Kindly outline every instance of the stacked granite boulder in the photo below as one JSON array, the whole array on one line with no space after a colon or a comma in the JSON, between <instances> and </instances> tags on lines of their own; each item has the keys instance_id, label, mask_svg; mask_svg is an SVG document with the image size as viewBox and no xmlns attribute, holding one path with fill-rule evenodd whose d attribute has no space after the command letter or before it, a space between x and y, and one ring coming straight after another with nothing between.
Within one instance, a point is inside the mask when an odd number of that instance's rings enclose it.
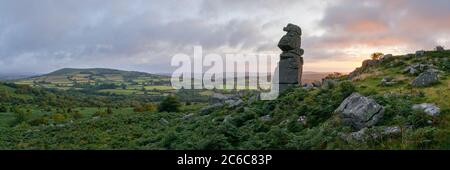
<instances>
[{"instance_id":1,"label":"stacked granite boulder","mask_svg":"<svg viewBox=\"0 0 450 170\"><path fill-rule=\"evenodd\" d=\"M300 27L296 25L292 24L288 24L283 30L287 32L280 40L278 46L283 52L280 56L280 60L278 66L278 75L279 79L278 81L279 87L279 91L281 92L291 87L297 86L301 85L302 72L303 68L303 60L302 55L304 54L304 50L301 47L301 39L302 31Z\"/></svg>"}]
</instances>

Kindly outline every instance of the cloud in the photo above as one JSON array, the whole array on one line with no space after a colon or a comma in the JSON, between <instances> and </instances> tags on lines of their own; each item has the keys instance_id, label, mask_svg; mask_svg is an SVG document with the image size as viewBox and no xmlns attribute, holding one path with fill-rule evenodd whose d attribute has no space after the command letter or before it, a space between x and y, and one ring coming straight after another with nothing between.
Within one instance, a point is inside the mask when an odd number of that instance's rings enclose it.
<instances>
[{"instance_id":1,"label":"cloud","mask_svg":"<svg viewBox=\"0 0 450 170\"><path fill-rule=\"evenodd\" d=\"M182 1L132 0L128 1L116 0L105 1L99 0L84 1L68 0L55 1L47 0L34 1L20 0L6 0L0 2L0 72L46 72L65 67L107 67L154 72L169 72L174 69L169 66L171 56L177 53L191 54L193 45L202 45L205 52L225 53L229 51L239 52L280 51L276 46L278 41L283 34L282 28L288 23L300 24L304 32L302 45L305 50L305 60L315 67L306 67L312 71L328 70L326 62L346 61L355 62L365 59L371 52L399 53L412 52L419 49L429 49L436 45L450 46L450 1L442 0L382 0L378 1L360 0L319 1L275 0L250 0L246 1L232 0L198 0ZM350 71L354 65L341 65L336 71Z\"/></svg>"},{"instance_id":2,"label":"cloud","mask_svg":"<svg viewBox=\"0 0 450 170\"><path fill-rule=\"evenodd\" d=\"M383 0L374 2L370 1L343 0L330 7L325 10L325 16L320 24L323 28L327 30L326 34L319 39L314 45L319 47L346 48L356 45L363 45L369 47L379 47L385 49L394 46L406 46L411 50L419 48L432 48L440 36L450 33L450 5L449 1L419 1L415 0L411 1L398 0L392 1Z\"/></svg>"},{"instance_id":3,"label":"cloud","mask_svg":"<svg viewBox=\"0 0 450 170\"><path fill-rule=\"evenodd\" d=\"M224 16L230 11L217 11L208 8L212 5L209 1L194 1L190 2L170 1L124 1L114 0L104 3L104 1L96 0L81 3L73 0L53 1L48 0L36 1L22 1L2 1L0 5L0 61L5 64L0 66L0 72L13 71L27 69L44 72L61 67L75 67L79 66L94 67L101 65L113 67L133 68L133 65L149 65L147 71L154 71L152 66L166 64L166 70L170 70L169 66L170 56L182 52L188 52L193 45L201 45L207 50L212 51L225 48L242 49L255 49L271 39L260 29L269 22L246 17L242 14L231 17ZM230 9L241 8L243 13L246 7L225 1L217 1L218 7ZM30 67L23 67L30 58L39 62ZM262 5L267 9L276 2L271 1ZM257 10L259 5L253 4L253 9ZM26 54L27 58L20 57ZM253 17L260 14L254 14Z\"/></svg>"}]
</instances>

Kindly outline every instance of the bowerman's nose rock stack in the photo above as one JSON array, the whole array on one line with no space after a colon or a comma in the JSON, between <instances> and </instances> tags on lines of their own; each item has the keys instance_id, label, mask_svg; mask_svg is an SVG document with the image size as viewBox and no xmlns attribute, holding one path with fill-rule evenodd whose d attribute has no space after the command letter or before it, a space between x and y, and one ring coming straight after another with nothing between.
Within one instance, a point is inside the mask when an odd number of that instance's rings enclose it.
<instances>
[{"instance_id":1,"label":"bowerman's nose rock stack","mask_svg":"<svg viewBox=\"0 0 450 170\"><path fill-rule=\"evenodd\" d=\"M280 60L278 66L279 78L278 83L279 81L279 91L282 92L288 88L296 86L301 85L302 72L303 68L303 60L302 55L304 54L304 50L301 47L301 39L302 31L300 27L296 25L292 24L288 24L288 25L282 29L288 33L283 36L279 42L278 47L283 51L280 56Z\"/></svg>"}]
</instances>

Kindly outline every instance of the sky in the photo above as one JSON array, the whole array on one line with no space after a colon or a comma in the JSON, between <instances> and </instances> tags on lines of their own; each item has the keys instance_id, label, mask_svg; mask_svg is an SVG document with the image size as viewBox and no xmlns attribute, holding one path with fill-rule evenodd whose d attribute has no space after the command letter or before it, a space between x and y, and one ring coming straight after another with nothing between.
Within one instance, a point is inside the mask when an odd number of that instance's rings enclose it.
<instances>
[{"instance_id":1,"label":"sky","mask_svg":"<svg viewBox=\"0 0 450 170\"><path fill-rule=\"evenodd\" d=\"M387 54L401 54L412 53L421 49L430 50L439 45L450 48L450 0L324 0L165 0L91 0L87 1L71 0L0 0L0 73L44 73L67 67L76 68L89 68L96 67L111 68L158 73L169 73L177 68L170 65L171 57L178 53L193 54L193 46L203 46L203 53L255 53L268 51L281 52L276 45L285 32L281 29L289 23L299 25L303 30L302 47L305 51L304 58L304 70L319 72L349 72L361 65L361 61L368 59L371 53L380 52Z\"/></svg>"}]
</instances>

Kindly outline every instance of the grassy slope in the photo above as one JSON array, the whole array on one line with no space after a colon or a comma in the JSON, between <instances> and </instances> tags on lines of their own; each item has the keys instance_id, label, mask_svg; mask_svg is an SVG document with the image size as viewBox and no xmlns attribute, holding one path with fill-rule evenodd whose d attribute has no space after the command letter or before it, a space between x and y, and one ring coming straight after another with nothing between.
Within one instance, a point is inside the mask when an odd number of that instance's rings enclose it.
<instances>
[{"instance_id":1,"label":"grassy slope","mask_svg":"<svg viewBox=\"0 0 450 170\"><path fill-rule=\"evenodd\" d=\"M441 74L441 83L428 88L411 88L409 82L415 77L399 73L406 65L414 63L433 63L440 66L444 58L450 58L449 52L441 53L432 52L423 57L406 60L401 56L397 56L394 60L368 68L365 73L352 82L342 80L332 89L318 89L309 91L301 89L292 89L273 101L259 101L252 103L247 102L242 106L235 108L220 108L207 115L203 115L199 113L200 106L194 105L179 113L138 113L115 111L114 115L98 118L87 118L58 126L42 126L36 127L20 126L10 129L3 128L0 137L0 148L31 149L450 149L450 128L448 122L450 118L449 103L450 77L448 71ZM340 138L340 134L352 132L351 128L341 124L338 116L332 113L347 95L355 91L370 96L386 108L385 117L377 126L400 125L403 130L400 135L381 138L364 142L354 141L345 141ZM441 115L434 119L435 123L428 125L422 123L423 113L417 114L410 109L412 104L423 102L436 103L441 109ZM390 87L379 86L379 82L386 75L394 76L400 83ZM309 118L307 125L302 125L297 122L298 115L305 115ZM181 118L188 113L195 113L193 118L186 120ZM266 121L260 118L270 114L271 120ZM397 95L386 96L389 92ZM167 124L161 119L167 120Z\"/></svg>"}]
</instances>

